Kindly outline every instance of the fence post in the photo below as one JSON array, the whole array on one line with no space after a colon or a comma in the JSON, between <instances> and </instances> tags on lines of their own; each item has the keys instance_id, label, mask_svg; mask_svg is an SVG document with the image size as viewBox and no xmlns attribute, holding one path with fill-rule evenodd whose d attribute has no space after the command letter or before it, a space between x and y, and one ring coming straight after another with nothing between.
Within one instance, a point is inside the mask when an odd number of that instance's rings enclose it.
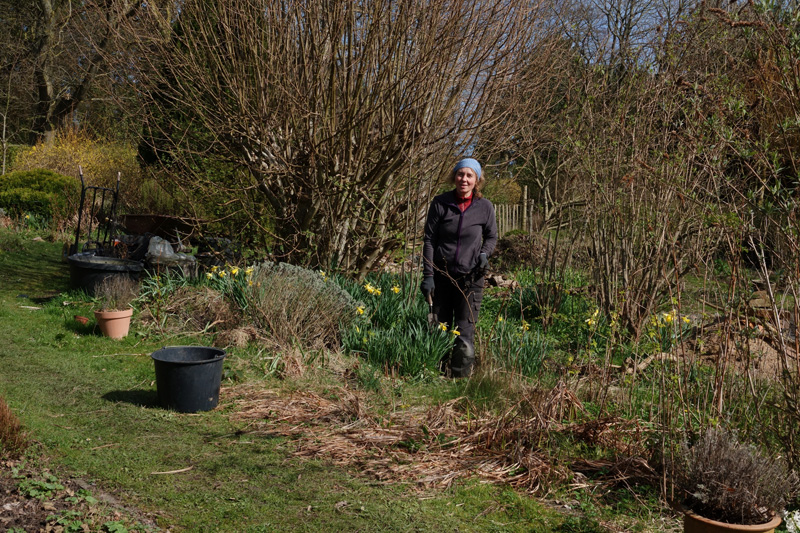
<instances>
[{"instance_id":1,"label":"fence post","mask_svg":"<svg viewBox=\"0 0 800 533\"><path fill-rule=\"evenodd\" d=\"M522 206L522 225L521 229L526 232L530 232L528 230L528 187L526 184L523 188L523 194L521 208Z\"/></svg>"}]
</instances>

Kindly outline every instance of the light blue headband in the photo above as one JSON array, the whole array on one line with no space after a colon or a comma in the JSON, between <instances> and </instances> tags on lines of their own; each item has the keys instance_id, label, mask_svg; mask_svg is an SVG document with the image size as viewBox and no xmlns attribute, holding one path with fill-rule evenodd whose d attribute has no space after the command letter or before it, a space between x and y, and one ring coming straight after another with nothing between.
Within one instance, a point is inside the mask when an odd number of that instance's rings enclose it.
<instances>
[{"instance_id":1,"label":"light blue headband","mask_svg":"<svg viewBox=\"0 0 800 533\"><path fill-rule=\"evenodd\" d=\"M459 169L467 167L471 169L475 172L477 177L479 181L482 180L482 171L481 166L478 161L472 158L464 158L457 163L453 171L454 175Z\"/></svg>"}]
</instances>

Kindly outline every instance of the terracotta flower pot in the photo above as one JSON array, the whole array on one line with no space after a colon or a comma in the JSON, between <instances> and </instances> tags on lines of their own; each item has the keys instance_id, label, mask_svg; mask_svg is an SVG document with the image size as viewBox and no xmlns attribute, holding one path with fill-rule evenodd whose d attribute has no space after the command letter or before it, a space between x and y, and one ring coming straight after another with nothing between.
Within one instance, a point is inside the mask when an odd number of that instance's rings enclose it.
<instances>
[{"instance_id":1,"label":"terracotta flower pot","mask_svg":"<svg viewBox=\"0 0 800 533\"><path fill-rule=\"evenodd\" d=\"M129 308L121 311L96 311L94 312L97 323L102 333L106 336L113 339L121 339L128 335L133 309Z\"/></svg>"},{"instance_id":2,"label":"terracotta flower pot","mask_svg":"<svg viewBox=\"0 0 800 533\"><path fill-rule=\"evenodd\" d=\"M772 520L764 524L748 525L733 524L715 521L696 514L689 510L684 508L684 533L725 533L738 532L761 533L772 533L776 527L780 525L781 521L781 516L775 515Z\"/></svg>"}]
</instances>

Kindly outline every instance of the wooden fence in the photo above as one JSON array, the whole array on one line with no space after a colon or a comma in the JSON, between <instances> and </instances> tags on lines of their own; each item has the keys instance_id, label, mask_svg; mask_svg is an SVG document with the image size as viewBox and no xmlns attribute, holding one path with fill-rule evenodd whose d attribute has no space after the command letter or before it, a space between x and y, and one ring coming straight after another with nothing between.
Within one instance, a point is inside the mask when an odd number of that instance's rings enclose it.
<instances>
[{"instance_id":1,"label":"wooden fence","mask_svg":"<svg viewBox=\"0 0 800 533\"><path fill-rule=\"evenodd\" d=\"M537 229L541 223L533 202L528 200L528 195L527 186L523 187L522 203L518 204L495 204L496 215L498 227L498 234L502 236L513 230L521 230L531 234Z\"/></svg>"}]
</instances>

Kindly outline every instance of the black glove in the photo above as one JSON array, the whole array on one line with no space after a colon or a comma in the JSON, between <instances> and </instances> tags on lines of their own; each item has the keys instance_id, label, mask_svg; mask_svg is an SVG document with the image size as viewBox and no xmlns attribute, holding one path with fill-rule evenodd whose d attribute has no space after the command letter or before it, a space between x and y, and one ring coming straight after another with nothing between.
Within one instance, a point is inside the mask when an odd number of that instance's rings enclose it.
<instances>
[{"instance_id":1,"label":"black glove","mask_svg":"<svg viewBox=\"0 0 800 533\"><path fill-rule=\"evenodd\" d=\"M425 277L421 283L420 287L423 294L427 299L429 295L432 297L435 286L434 283L434 279L431 275L431 277Z\"/></svg>"},{"instance_id":2,"label":"black glove","mask_svg":"<svg viewBox=\"0 0 800 533\"><path fill-rule=\"evenodd\" d=\"M489 264L488 257L486 253L480 253L479 256L477 266L477 270L481 275L485 275L489 269Z\"/></svg>"}]
</instances>

